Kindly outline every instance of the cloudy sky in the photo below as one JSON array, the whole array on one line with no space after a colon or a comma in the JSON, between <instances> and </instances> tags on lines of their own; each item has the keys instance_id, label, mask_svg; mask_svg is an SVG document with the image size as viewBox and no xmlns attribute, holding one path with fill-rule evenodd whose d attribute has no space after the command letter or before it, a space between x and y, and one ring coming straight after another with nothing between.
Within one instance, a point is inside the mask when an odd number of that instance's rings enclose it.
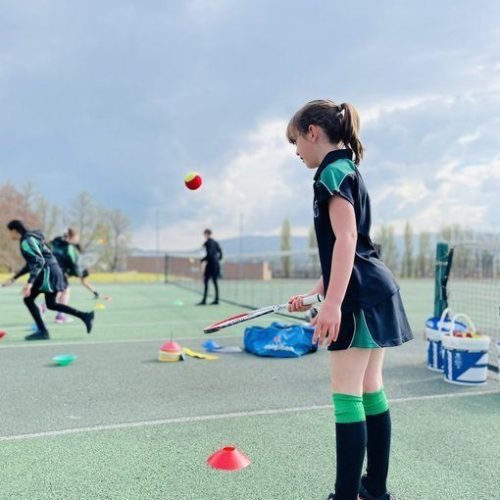
<instances>
[{"instance_id":1,"label":"cloudy sky","mask_svg":"<svg viewBox=\"0 0 500 500\"><path fill-rule=\"evenodd\" d=\"M244 234L278 234L283 218L290 218L294 235L306 234L311 224L311 172L306 170L283 135L288 119L307 100L326 97L358 106L367 153L361 168L371 193L375 224L393 224L398 232L409 219L416 229L438 229L441 224L455 222L485 230L500 230L500 3L489 0L459 0L438 2L429 0L346 1L292 0L117 0L97 1L37 0L30 2L0 0L0 183L9 180L19 185L33 179L45 197L64 206L81 190L90 191L100 203L123 209L133 221L135 246L149 248L155 247L155 213L159 214L162 249L185 249L199 245L202 228L211 225L219 239L238 235L242 222ZM205 181L200 191L190 192L183 185L184 174L192 170L200 171Z\"/></svg>"}]
</instances>

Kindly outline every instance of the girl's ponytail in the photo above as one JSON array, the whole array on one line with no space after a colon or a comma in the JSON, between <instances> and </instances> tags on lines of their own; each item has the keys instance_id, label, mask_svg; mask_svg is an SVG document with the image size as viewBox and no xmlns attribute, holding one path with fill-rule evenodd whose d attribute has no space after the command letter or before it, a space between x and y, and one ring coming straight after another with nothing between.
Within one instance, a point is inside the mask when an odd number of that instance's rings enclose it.
<instances>
[{"instance_id":1,"label":"girl's ponytail","mask_svg":"<svg viewBox=\"0 0 500 500\"><path fill-rule=\"evenodd\" d=\"M289 142L295 143L298 134L306 134L310 125L317 125L323 129L327 135L330 142L335 145L340 144L349 149L353 152L354 162L358 166L363 157L364 148L359 137L360 122L358 113L353 105L348 103L344 103L337 105L333 100L315 100L309 102L296 112L288 124L286 133Z\"/></svg>"},{"instance_id":2,"label":"girl's ponytail","mask_svg":"<svg viewBox=\"0 0 500 500\"><path fill-rule=\"evenodd\" d=\"M342 127L341 134L341 139L345 146L353 151L354 155L354 162L358 165L363 158L364 148L359 137L360 122L358 112L352 104L348 103L343 103L338 107L343 116L341 120Z\"/></svg>"}]
</instances>

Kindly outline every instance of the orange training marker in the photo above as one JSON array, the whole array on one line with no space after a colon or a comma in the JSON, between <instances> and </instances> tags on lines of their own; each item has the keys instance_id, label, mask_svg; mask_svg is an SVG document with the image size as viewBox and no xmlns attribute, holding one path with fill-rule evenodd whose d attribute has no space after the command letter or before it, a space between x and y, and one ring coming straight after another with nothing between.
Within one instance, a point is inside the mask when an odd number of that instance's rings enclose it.
<instances>
[{"instance_id":1,"label":"orange training marker","mask_svg":"<svg viewBox=\"0 0 500 500\"><path fill-rule=\"evenodd\" d=\"M219 450L210 456L207 460L208 465L216 469L228 471L233 471L240 470L246 467L250 464L250 459L237 449L231 446L227 446Z\"/></svg>"}]
</instances>

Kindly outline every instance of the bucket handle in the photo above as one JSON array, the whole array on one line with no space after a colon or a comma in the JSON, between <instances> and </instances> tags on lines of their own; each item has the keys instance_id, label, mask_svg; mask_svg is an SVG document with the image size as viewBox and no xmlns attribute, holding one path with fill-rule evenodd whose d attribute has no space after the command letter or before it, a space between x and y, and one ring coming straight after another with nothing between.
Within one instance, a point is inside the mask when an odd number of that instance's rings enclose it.
<instances>
[{"instance_id":1,"label":"bucket handle","mask_svg":"<svg viewBox=\"0 0 500 500\"><path fill-rule=\"evenodd\" d=\"M474 324L468 315L467 315L463 313L458 313L453 316L453 317L451 321L450 330L450 335L453 336L454 329L456 322L457 318L463 318L468 325L471 329L474 334L476 331L476 329Z\"/></svg>"},{"instance_id":2,"label":"bucket handle","mask_svg":"<svg viewBox=\"0 0 500 500\"><path fill-rule=\"evenodd\" d=\"M440 334L442 333L442 329L443 323L445 319L448 314L449 313L453 315L454 314L453 310L449 307L448 307L444 309L440 317L438 324L438 334Z\"/></svg>"}]
</instances>

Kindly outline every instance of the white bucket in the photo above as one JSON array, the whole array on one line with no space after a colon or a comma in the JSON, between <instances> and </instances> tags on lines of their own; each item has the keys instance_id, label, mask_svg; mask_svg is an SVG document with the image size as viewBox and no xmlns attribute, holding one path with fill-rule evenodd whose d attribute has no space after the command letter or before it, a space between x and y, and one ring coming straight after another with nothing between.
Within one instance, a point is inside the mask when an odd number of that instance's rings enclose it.
<instances>
[{"instance_id":1,"label":"white bucket","mask_svg":"<svg viewBox=\"0 0 500 500\"><path fill-rule=\"evenodd\" d=\"M444 333L449 332L452 326L452 323L448 316L451 311L448 307L442 313L440 317L432 317L427 319L425 325L425 335L427 342L427 366L429 370L442 373L443 371L443 364L442 341ZM466 329L466 325L457 321L454 328L465 331Z\"/></svg>"},{"instance_id":2,"label":"white bucket","mask_svg":"<svg viewBox=\"0 0 500 500\"><path fill-rule=\"evenodd\" d=\"M469 317L464 314L456 314L452 319L452 324L449 332L443 335L442 341L443 351L443 359L444 381L459 385L482 385L486 383L488 370L488 353L490 342L490 337L483 335L473 338L454 336L456 321L458 317L464 318L473 333L477 330Z\"/></svg>"}]
</instances>

